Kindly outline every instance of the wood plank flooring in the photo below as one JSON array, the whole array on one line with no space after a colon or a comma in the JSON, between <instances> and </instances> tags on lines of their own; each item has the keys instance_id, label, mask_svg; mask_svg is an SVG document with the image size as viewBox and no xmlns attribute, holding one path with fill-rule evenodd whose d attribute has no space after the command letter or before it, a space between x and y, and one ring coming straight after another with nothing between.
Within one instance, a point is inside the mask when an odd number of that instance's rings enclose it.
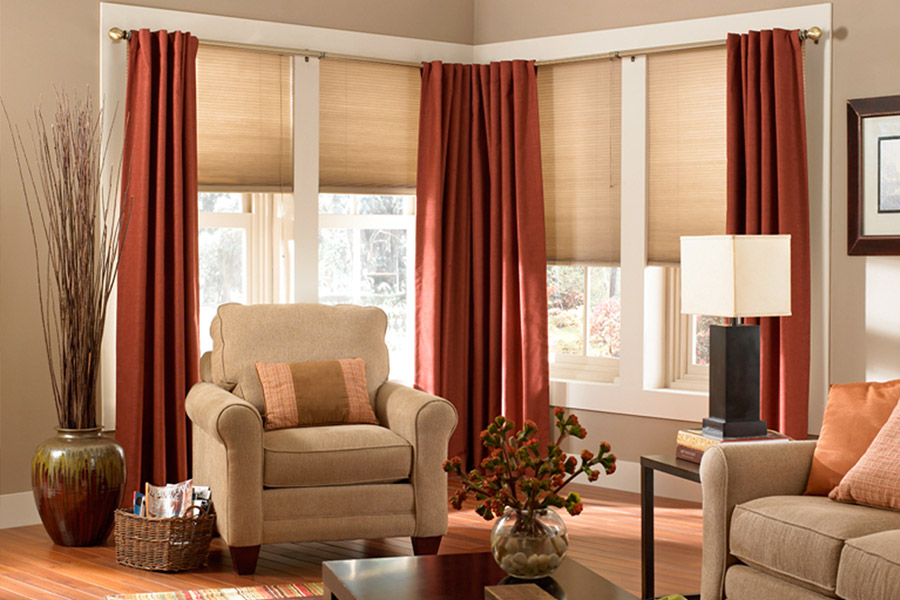
<instances>
[{"instance_id":1,"label":"wood plank flooring","mask_svg":"<svg viewBox=\"0 0 900 600\"><path fill-rule=\"evenodd\" d=\"M321 562L327 560L412 554L409 538L264 545L256 574L252 576L239 576L234 573L227 548L219 538L213 540L207 568L173 575L118 566L112 536L103 546L87 548L67 548L54 546L40 525L0 530L0 599L64 599L83 600L101 598L109 594L151 592L198 588L321 581ZM577 517L564 516L571 537L568 555L638 596L640 592L640 511L638 495L586 486L571 486L583 496L585 511ZM700 578L702 517L698 504L658 498L656 510L657 593L698 594ZM470 504L461 511L450 510L450 525L441 547L440 553L487 551L490 525L476 515Z\"/></svg>"}]
</instances>

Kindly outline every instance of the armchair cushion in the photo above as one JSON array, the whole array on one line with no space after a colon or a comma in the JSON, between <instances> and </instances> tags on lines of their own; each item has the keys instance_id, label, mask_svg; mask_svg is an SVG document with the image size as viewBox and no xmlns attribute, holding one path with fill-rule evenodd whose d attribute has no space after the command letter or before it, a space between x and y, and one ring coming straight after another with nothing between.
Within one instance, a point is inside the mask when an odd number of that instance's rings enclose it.
<instances>
[{"instance_id":1,"label":"armchair cushion","mask_svg":"<svg viewBox=\"0 0 900 600\"><path fill-rule=\"evenodd\" d=\"M389 429L374 425L357 424L285 429L266 432L263 436L264 462L263 482L265 487L300 487L354 485L373 483L387 483L409 480L412 468L413 450L411 444Z\"/></svg>"},{"instance_id":2,"label":"armchair cushion","mask_svg":"<svg viewBox=\"0 0 900 600\"><path fill-rule=\"evenodd\" d=\"M219 307L211 325L213 348L210 364L213 382L253 405L261 414L265 414L263 392L255 366L255 362L274 363L287 363L359 357L366 362L366 385L370 403L374 401L376 391L386 381L389 369L388 350L384 340L388 319L382 309L346 305L292 304L252 305L226 304Z\"/></svg>"},{"instance_id":3,"label":"armchair cushion","mask_svg":"<svg viewBox=\"0 0 900 600\"><path fill-rule=\"evenodd\" d=\"M762 570L788 579L796 584L827 595L835 594L839 562L844 541L888 529L900 528L900 514L866 507L837 503L826 498L806 496L769 496L742 503L735 507L731 525L731 553L743 562Z\"/></svg>"},{"instance_id":4,"label":"armchair cushion","mask_svg":"<svg viewBox=\"0 0 900 600\"><path fill-rule=\"evenodd\" d=\"M353 423L378 424L367 394L364 360L359 358L349 358L336 360L295 363L256 363L256 367L263 390L266 408L265 429L270 430L301 426Z\"/></svg>"}]
</instances>

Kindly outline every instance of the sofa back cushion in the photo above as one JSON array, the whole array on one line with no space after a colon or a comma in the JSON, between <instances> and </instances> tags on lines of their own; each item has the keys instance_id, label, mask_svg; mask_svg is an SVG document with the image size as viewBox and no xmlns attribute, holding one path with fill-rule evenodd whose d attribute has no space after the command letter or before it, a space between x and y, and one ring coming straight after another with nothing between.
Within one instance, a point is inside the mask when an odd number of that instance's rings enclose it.
<instances>
[{"instance_id":1,"label":"sofa back cushion","mask_svg":"<svg viewBox=\"0 0 900 600\"><path fill-rule=\"evenodd\" d=\"M829 392L820 436L814 454L807 485L806 494L817 495L826 495L835 487L866 451L900 399L900 379L887 382L868 382L832 385Z\"/></svg>"},{"instance_id":2,"label":"sofa back cushion","mask_svg":"<svg viewBox=\"0 0 900 600\"><path fill-rule=\"evenodd\" d=\"M374 402L375 392L387 379L389 368L388 350L384 340L388 319L380 308L345 305L332 306L316 304L284 304L254 305L226 304L219 307L211 326L213 349L210 362L213 382L251 403L264 415L265 409L262 387L255 367L255 363L289 363L349 358L362 358L366 366L366 385L370 402Z\"/></svg>"}]
</instances>

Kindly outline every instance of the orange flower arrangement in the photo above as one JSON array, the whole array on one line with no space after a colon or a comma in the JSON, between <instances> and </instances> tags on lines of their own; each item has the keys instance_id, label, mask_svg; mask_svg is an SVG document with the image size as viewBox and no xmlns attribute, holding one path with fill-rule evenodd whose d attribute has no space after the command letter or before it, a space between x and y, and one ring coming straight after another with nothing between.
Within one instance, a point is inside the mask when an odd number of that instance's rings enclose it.
<instances>
[{"instance_id":1,"label":"orange flower arrangement","mask_svg":"<svg viewBox=\"0 0 900 600\"><path fill-rule=\"evenodd\" d=\"M521 511L533 511L549 507L564 508L574 517L583 511L580 495L571 491L564 499L559 492L581 473L586 474L589 481L595 481L600 476L600 469L593 468L599 464L608 476L616 470L616 458L607 442L601 442L596 456L588 450L582 450L580 465L575 455L566 455L560 448L561 442L568 436L584 439L587 434L575 415L566 416L562 407L554 410L555 426L559 433L556 441L547 445L546 455L542 457L536 436L538 429L532 421L526 420L522 429L516 432L514 423L500 415L481 434L481 441L490 452L478 468L465 473L458 457L445 461L443 467L446 472L457 474L461 480L461 487L450 499L451 505L458 510L470 494L478 501L476 512L488 521L503 514L505 506Z\"/></svg>"}]
</instances>

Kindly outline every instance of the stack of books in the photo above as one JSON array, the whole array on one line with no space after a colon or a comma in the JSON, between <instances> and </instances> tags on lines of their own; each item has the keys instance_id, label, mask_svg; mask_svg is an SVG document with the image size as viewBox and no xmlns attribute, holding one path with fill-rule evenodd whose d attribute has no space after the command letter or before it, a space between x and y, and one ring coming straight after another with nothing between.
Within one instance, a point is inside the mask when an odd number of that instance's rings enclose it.
<instances>
[{"instance_id":1,"label":"stack of books","mask_svg":"<svg viewBox=\"0 0 900 600\"><path fill-rule=\"evenodd\" d=\"M787 441L792 438L774 430L768 430L766 437L736 438L715 438L704 436L702 429L693 429L679 430L677 436L676 457L688 461L699 464L706 449L717 444L737 442L772 442Z\"/></svg>"}]
</instances>

